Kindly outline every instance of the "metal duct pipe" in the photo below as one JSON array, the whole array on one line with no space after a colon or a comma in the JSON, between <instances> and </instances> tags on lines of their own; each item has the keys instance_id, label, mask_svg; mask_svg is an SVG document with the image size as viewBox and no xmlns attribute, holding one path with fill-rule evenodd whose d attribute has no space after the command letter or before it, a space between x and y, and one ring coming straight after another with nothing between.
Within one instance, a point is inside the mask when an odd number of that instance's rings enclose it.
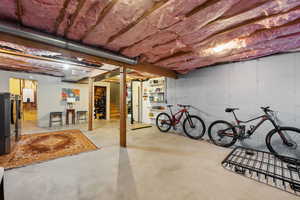
<instances>
[{"instance_id":1,"label":"metal duct pipe","mask_svg":"<svg viewBox=\"0 0 300 200\"><path fill-rule=\"evenodd\" d=\"M1 32L16 36L35 41L43 43L70 50L88 54L95 56L96 56L121 62L128 64L134 65L138 64L138 60L129 58L121 55L116 54L111 52L98 49L87 46L85 46L81 44L64 39L52 36L51 35L35 31L33 31L30 29L8 23L1 21L0 22L0 32Z\"/></svg>"}]
</instances>

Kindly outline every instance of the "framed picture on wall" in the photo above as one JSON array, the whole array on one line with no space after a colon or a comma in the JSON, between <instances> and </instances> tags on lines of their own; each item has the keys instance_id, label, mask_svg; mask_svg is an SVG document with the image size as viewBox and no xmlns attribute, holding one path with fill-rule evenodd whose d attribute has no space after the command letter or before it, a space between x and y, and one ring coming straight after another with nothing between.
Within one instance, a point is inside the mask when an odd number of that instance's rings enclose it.
<instances>
[{"instance_id":1,"label":"framed picture on wall","mask_svg":"<svg viewBox=\"0 0 300 200\"><path fill-rule=\"evenodd\" d=\"M67 101L70 98L75 98L75 101L80 101L80 91L81 90L77 89L63 88L62 91L62 99L63 101Z\"/></svg>"}]
</instances>

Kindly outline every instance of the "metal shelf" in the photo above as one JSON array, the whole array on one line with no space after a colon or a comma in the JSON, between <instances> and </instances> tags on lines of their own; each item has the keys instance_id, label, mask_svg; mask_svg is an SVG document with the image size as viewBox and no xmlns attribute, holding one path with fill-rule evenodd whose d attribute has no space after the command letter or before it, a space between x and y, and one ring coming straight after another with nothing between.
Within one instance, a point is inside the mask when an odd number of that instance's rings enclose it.
<instances>
[{"instance_id":1,"label":"metal shelf","mask_svg":"<svg viewBox=\"0 0 300 200\"><path fill-rule=\"evenodd\" d=\"M226 157L222 164L224 168L244 176L277 188L290 193L300 196L300 160L298 160L286 157L280 157L280 159L272 154L268 152L260 151L241 147L237 147Z\"/></svg>"}]
</instances>

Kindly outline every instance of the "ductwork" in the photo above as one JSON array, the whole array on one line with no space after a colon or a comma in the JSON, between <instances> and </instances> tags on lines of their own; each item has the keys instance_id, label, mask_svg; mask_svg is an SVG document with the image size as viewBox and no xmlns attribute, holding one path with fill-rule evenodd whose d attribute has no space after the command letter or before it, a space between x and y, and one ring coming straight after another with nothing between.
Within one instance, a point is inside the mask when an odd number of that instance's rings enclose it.
<instances>
[{"instance_id":1,"label":"ductwork","mask_svg":"<svg viewBox=\"0 0 300 200\"><path fill-rule=\"evenodd\" d=\"M0 32L6 33L12 35L39 42L44 43L58 47L87 54L104 58L128 64L134 65L138 64L138 60L129 58L121 55L116 54L111 52L98 49L87 46L85 46L81 44L64 39L56 37L51 36L51 35L35 31L33 31L30 29L19 26L12 24L6 22L0 21Z\"/></svg>"}]
</instances>

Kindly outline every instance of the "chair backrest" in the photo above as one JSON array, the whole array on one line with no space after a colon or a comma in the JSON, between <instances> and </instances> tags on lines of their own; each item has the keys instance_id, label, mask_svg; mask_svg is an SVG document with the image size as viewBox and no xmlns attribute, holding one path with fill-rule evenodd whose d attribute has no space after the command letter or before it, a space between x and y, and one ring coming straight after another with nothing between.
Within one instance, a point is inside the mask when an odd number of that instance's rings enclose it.
<instances>
[{"instance_id":1,"label":"chair backrest","mask_svg":"<svg viewBox=\"0 0 300 200\"><path fill-rule=\"evenodd\" d=\"M50 112L50 115L62 115L62 112Z\"/></svg>"}]
</instances>

